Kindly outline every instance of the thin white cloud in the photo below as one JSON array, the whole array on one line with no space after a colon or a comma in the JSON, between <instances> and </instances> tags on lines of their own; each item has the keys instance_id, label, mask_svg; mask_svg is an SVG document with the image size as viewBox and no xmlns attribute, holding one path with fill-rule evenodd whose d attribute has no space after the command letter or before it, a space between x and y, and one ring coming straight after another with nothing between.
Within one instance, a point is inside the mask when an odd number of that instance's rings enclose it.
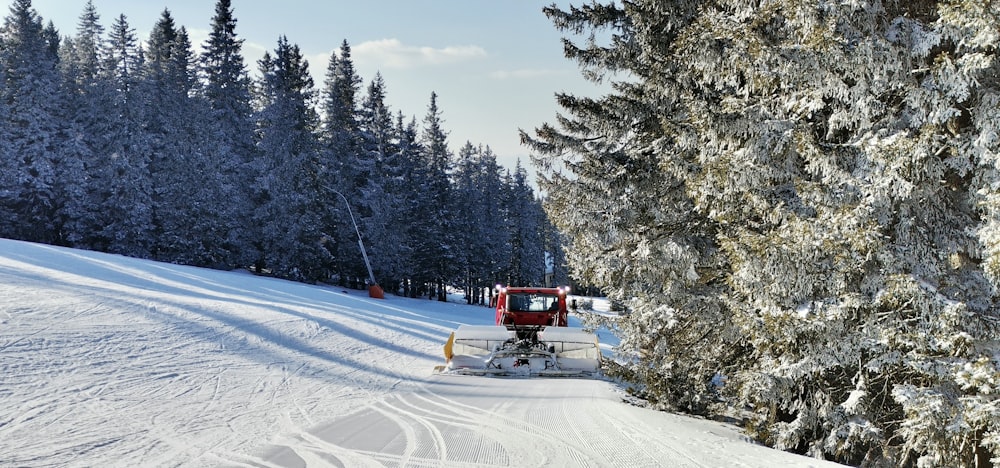
<instances>
[{"instance_id":1,"label":"thin white cloud","mask_svg":"<svg viewBox=\"0 0 1000 468\"><path fill-rule=\"evenodd\" d=\"M402 69L428 65L437 65L453 63L486 57L488 53L481 47L472 45L460 46L450 46L439 48L406 45L397 39L381 39L362 43L352 48L352 56L356 61L377 64L384 67Z\"/></svg>"},{"instance_id":2,"label":"thin white cloud","mask_svg":"<svg viewBox=\"0 0 1000 468\"><path fill-rule=\"evenodd\" d=\"M264 56L265 52L269 52L273 54L274 45L268 46L248 41L245 41L242 46L242 52L247 65L254 71L256 71L258 67L257 62Z\"/></svg>"},{"instance_id":3,"label":"thin white cloud","mask_svg":"<svg viewBox=\"0 0 1000 468\"><path fill-rule=\"evenodd\" d=\"M498 80L508 80L529 79L562 75L568 73L564 70L542 69L520 69L516 70L500 70L489 73L490 78Z\"/></svg>"},{"instance_id":4,"label":"thin white cloud","mask_svg":"<svg viewBox=\"0 0 1000 468\"><path fill-rule=\"evenodd\" d=\"M210 35L210 30L203 28L189 28L185 27L186 30L193 49L198 54L202 54L204 51L204 46Z\"/></svg>"}]
</instances>

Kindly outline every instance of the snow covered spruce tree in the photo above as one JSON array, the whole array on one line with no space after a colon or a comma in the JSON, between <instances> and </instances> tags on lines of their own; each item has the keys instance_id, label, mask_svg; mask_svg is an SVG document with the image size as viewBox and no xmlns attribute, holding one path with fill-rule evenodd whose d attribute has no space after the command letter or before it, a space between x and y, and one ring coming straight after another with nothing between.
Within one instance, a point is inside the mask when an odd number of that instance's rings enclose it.
<instances>
[{"instance_id":1,"label":"snow covered spruce tree","mask_svg":"<svg viewBox=\"0 0 1000 468\"><path fill-rule=\"evenodd\" d=\"M424 170L421 164L423 148L419 141L418 125L414 117L406 121L402 112L397 112L394 128L396 154L392 157L398 165L398 180L388 187L397 199L402 203L399 224L396 228L402 233L403 242L395 247L392 254L400 268L397 278L402 294L407 297L415 297L418 293L418 267L414 259L415 251L414 247L419 231L416 221L421 218L416 209L421 205L420 197Z\"/></svg>"},{"instance_id":2,"label":"snow covered spruce tree","mask_svg":"<svg viewBox=\"0 0 1000 468\"><path fill-rule=\"evenodd\" d=\"M416 282L430 287L429 295L433 294L440 301L446 301L445 284L454 276L454 240L451 186L448 172L450 167L451 153L447 144L447 133L443 127L442 113L437 104L437 94L432 92L420 139L422 152L420 156L420 172L417 181L420 195L413 209L413 258L417 275Z\"/></svg>"},{"instance_id":3,"label":"snow covered spruce tree","mask_svg":"<svg viewBox=\"0 0 1000 468\"><path fill-rule=\"evenodd\" d=\"M505 186L502 193L503 205L499 213L502 224L507 230L506 261L504 284L515 286L531 286L543 284L545 269L545 254L542 236L544 226L543 219L545 215L528 181L527 172L518 160L513 171L508 173L504 178Z\"/></svg>"},{"instance_id":4,"label":"snow covered spruce tree","mask_svg":"<svg viewBox=\"0 0 1000 468\"><path fill-rule=\"evenodd\" d=\"M732 355L739 353L740 338L731 323L725 303L725 262L715 241L716 225L697 211L684 183L694 171L695 150L679 146L697 137L680 116L679 89L668 73L677 65L641 48L667 45L642 44L638 41L658 39L640 36L627 11L595 4L569 11L545 10L559 28L576 33L589 29L622 28L609 49L578 49L567 41L567 55L580 61L593 79L600 81L602 73L618 71L633 73L635 79L615 84L616 93L599 100L560 94L556 99L570 115L558 117L564 132L549 124L537 129L537 139L522 135L535 151L540 174L539 187L546 193L545 210L567 240L566 261L578 281L599 287L614 301L627 304L631 312L617 323L621 352L634 360L618 372L642 387L647 397L663 406L704 414L712 397L711 380L721 371L732 373ZM683 19L665 11L644 17L643 29L673 35Z\"/></svg>"},{"instance_id":5,"label":"snow covered spruce tree","mask_svg":"<svg viewBox=\"0 0 1000 468\"><path fill-rule=\"evenodd\" d=\"M456 283L464 287L468 304L484 304L487 292L498 282L507 281L501 275L502 266L506 266L509 252L509 232L500 228L505 207L503 200L503 171L489 147L475 146L469 141L459 151L452 176L454 200L455 231L457 238L456 265L460 273Z\"/></svg>"},{"instance_id":6,"label":"snow covered spruce tree","mask_svg":"<svg viewBox=\"0 0 1000 468\"><path fill-rule=\"evenodd\" d=\"M480 277L482 287L492 289L496 284L507 282L506 268L508 264L511 238L509 230L497 228L500 223L505 223L509 207L505 206L505 195L508 170L502 167L497 161L497 156L488 146L478 149L471 183L475 190L477 202L470 213L472 219L465 222L475 226L472 232L475 236L474 250L469 257L473 264L474 271L478 270L476 276ZM487 290L480 293L482 303L489 304L485 296L493 294Z\"/></svg>"},{"instance_id":7,"label":"snow covered spruce tree","mask_svg":"<svg viewBox=\"0 0 1000 468\"><path fill-rule=\"evenodd\" d=\"M473 296L472 289L477 280L472 277L478 276L476 271L481 265L479 255L482 238L477 235L474 211L482 204L478 197L479 192L473 181L476 170L474 159L477 155L477 149L468 140L458 151L451 177L453 199L454 205L452 209L454 221L456 251L454 256L456 269L458 273L455 285L463 289L468 303L472 303Z\"/></svg>"},{"instance_id":8,"label":"snow covered spruce tree","mask_svg":"<svg viewBox=\"0 0 1000 468\"><path fill-rule=\"evenodd\" d=\"M92 2L88 1L78 20L77 36L63 39L59 52L59 67L62 75L64 119L72 135L64 144L76 146L79 152L79 159L84 167L84 174L81 178L83 205L72 229L68 230L68 244L74 247L95 250L106 248L106 244L98 234L103 228L101 211L106 193L109 158L102 144L114 119L112 115L105 111L113 101L115 91L111 81L103 71L102 57L104 40L104 29L100 22L100 18Z\"/></svg>"},{"instance_id":9,"label":"snow covered spruce tree","mask_svg":"<svg viewBox=\"0 0 1000 468\"><path fill-rule=\"evenodd\" d=\"M816 0L781 0L758 5L745 2L643 1L546 11L559 29L575 33L611 28L610 46L566 44L566 52L595 80L610 72L622 72L612 94L596 100L560 95L559 100L570 116L528 138L547 174L548 210L572 243L568 260L576 273L628 303L632 312L621 320L622 352L634 358L624 371L663 403L689 410L703 409L715 371L728 379L721 390L737 408L748 407L747 428L753 436L779 448L864 466L987 466L1000 461L1000 410L998 406L998 315L995 299L998 282L997 177L998 68L995 59L1000 10L983 2L835 2Z\"/></svg>"},{"instance_id":10,"label":"snow covered spruce tree","mask_svg":"<svg viewBox=\"0 0 1000 468\"><path fill-rule=\"evenodd\" d=\"M409 241L403 226L408 195L402 192L402 182L403 160L398 147L398 135L394 118L385 102L386 96L386 86L381 74L377 73L369 85L360 110L360 125L361 147L369 177L361 188L360 211L362 228L369 251L369 255L376 277L389 291L395 291L405 273Z\"/></svg>"},{"instance_id":11,"label":"snow covered spruce tree","mask_svg":"<svg viewBox=\"0 0 1000 468\"><path fill-rule=\"evenodd\" d=\"M102 52L102 77L110 86L110 92L101 103L100 111L109 118L105 132L95 148L102 193L97 197L100 201L100 230L95 238L105 251L141 258L149 258L155 242L152 220L153 190L150 169L150 143L143 129L145 116L142 76L144 54L135 32L124 15L119 15L113 23Z\"/></svg>"},{"instance_id":12,"label":"snow covered spruce tree","mask_svg":"<svg viewBox=\"0 0 1000 468\"><path fill-rule=\"evenodd\" d=\"M231 204L240 204L241 200L228 196L235 194L223 178L222 162L216 155L215 135L211 132L210 103L197 93L195 61L186 29L175 25L169 11L165 10L154 26L149 38L144 85L148 88L145 132L149 134L152 151L151 174L154 186L154 204L153 217L156 239L154 258L164 261L206 267L224 268L232 265L229 240Z\"/></svg>"},{"instance_id":13,"label":"snow covered spruce tree","mask_svg":"<svg viewBox=\"0 0 1000 468\"><path fill-rule=\"evenodd\" d=\"M0 232L4 236L38 242L66 244L79 237L79 220L84 214L84 172L82 147L73 141L77 136L73 123L65 118L66 109L62 104L62 80L57 68L59 39L53 29L43 27L42 22L28 0L18 0L13 3L0 31L0 65L3 69L1 96L3 100L3 144L0 168L4 174L0 179L0 213L3 217Z\"/></svg>"},{"instance_id":14,"label":"snow covered spruce tree","mask_svg":"<svg viewBox=\"0 0 1000 468\"><path fill-rule=\"evenodd\" d=\"M365 182L356 176L361 147L359 124L358 94L362 80L356 73L349 44L345 39L339 50L331 55L320 96L320 110L322 117L319 135L323 165L324 196L328 201L322 217L323 232L329 244L327 248L333 252L333 269L341 284L346 286L349 282L366 276L365 268L358 252L357 235L351 222L345 198L355 210L360 198L360 186ZM345 195L343 200L336 192Z\"/></svg>"},{"instance_id":15,"label":"snow covered spruce tree","mask_svg":"<svg viewBox=\"0 0 1000 468\"><path fill-rule=\"evenodd\" d=\"M255 150L250 89L250 81L242 53L242 40L236 35L236 24L230 0L218 0L211 23L211 31L199 58L201 82L200 95L207 99L210 107L209 132L213 135L211 161L218 169L217 178L225 211L221 216L226 230L225 249L229 256L225 262L232 266L248 266L254 261L253 230L246 221L252 218L253 208L251 197L253 184L245 182L256 179L253 163Z\"/></svg>"},{"instance_id":16,"label":"snow covered spruce tree","mask_svg":"<svg viewBox=\"0 0 1000 468\"><path fill-rule=\"evenodd\" d=\"M255 188L257 203L253 221L261 227L259 241L261 257L258 261L258 269L267 269L275 276L302 281L314 281L328 278L331 255L325 248L320 222L320 214L325 208L321 195L323 182L319 178L318 144L314 132L318 124L318 116L312 106L313 82L308 70L308 63L302 56L298 46L291 44L282 35L273 54L268 51L260 61L260 109L257 122L259 170Z\"/></svg>"}]
</instances>

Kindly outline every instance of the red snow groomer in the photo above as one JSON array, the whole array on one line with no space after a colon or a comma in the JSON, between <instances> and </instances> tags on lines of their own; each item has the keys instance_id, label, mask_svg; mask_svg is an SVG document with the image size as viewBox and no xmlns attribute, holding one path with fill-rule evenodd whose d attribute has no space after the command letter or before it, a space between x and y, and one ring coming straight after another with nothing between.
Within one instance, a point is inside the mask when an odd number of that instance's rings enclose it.
<instances>
[{"instance_id":1,"label":"red snow groomer","mask_svg":"<svg viewBox=\"0 0 1000 468\"><path fill-rule=\"evenodd\" d=\"M529 375L564 376L595 375L599 373L601 354L596 336L580 328L568 328L567 296L570 288L498 287L495 299L495 326L461 325L450 337L444 348L447 363L441 370L452 373L483 375Z\"/></svg>"}]
</instances>

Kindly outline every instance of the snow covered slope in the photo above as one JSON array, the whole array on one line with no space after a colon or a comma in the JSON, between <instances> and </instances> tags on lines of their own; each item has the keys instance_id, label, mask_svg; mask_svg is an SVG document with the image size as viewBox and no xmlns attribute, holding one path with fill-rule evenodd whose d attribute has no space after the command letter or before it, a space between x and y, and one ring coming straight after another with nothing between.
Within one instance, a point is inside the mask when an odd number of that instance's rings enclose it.
<instances>
[{"instance_id":1,"label":"snow covered slope","mask_svg":"<svg viewBox=\"0 0 1000 468\"><path fill-rule=\"evenodd\" d=\"M822 466L826 463L752 445L731 426L624 405L613 383L593 380L513 379L434 375L431 369L442 361L441 344L459 323L489 324L493 316L488 308L393 297L379 301L335 288L311 286L233 272L220 272L0 239L0 466L718 466Z\"/></svg>"}]
</instances>

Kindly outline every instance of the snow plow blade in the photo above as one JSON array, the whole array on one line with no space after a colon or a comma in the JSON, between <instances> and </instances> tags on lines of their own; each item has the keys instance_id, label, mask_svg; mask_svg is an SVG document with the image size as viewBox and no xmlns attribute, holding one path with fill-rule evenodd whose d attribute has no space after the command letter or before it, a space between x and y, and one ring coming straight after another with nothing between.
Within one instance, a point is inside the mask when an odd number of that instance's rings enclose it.
<instances>
[{"instance_id":1,"label":"snow plow blade","mask_svg":"<svg viewBox=\"0 0 1000 468\"><path fill-rule=\"evenodd\" d=\"M596 336L580 328L544 327L531 337L518 339L518 333L503 326L479 326L461 325L450 337L444 348L447 361L446 366L438 366L437 370L444 373L483 375L545 376L554 377L593 376L599 374L601 355Z\"/></svg>"}]
</instances>

